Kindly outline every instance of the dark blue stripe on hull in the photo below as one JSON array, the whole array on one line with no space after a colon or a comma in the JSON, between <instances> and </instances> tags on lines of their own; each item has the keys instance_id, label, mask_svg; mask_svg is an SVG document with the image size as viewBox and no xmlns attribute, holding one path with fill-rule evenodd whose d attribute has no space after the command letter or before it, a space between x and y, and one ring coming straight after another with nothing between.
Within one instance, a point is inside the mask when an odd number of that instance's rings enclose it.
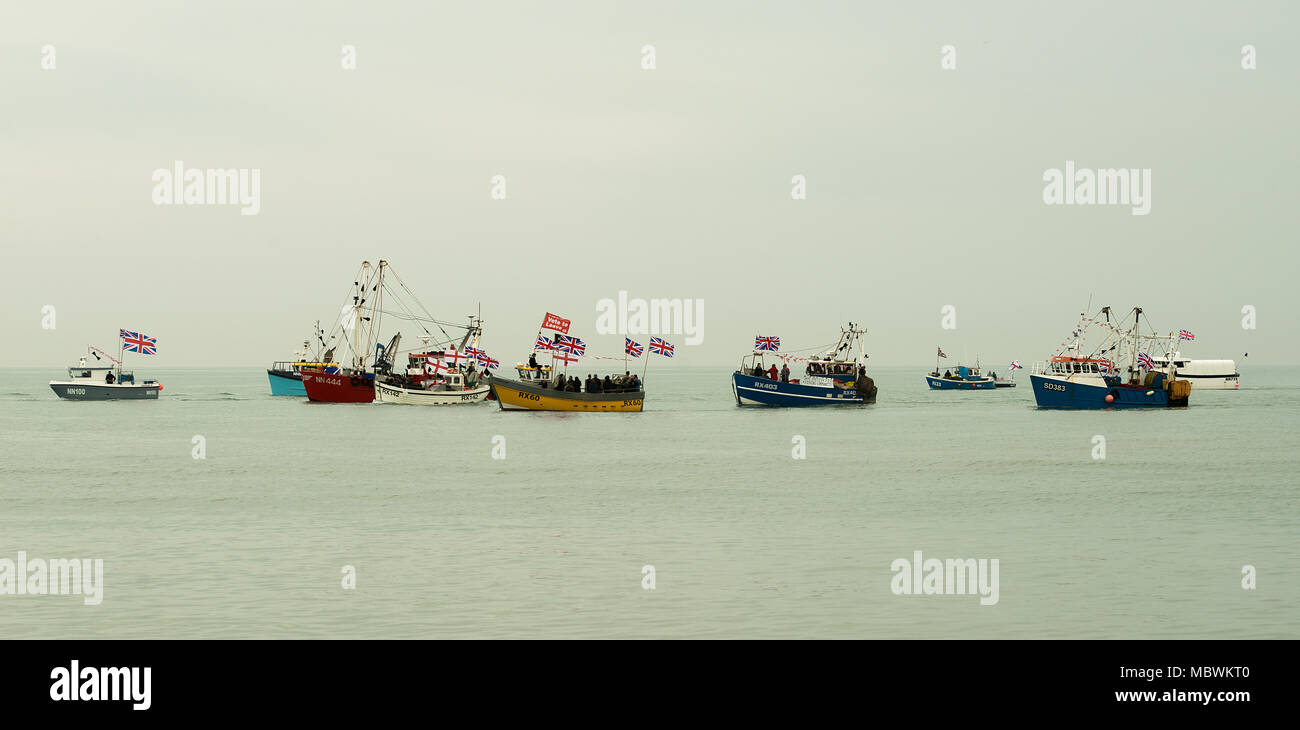
<instances>
[{"instance_id":1,"label":"dark blue stripe on hull","mask_svg":"<svg viewBox=\"0 0 1300 730\"><path fill-rule=\"evenodd\" d=\"M976 390L993 390L996 386L994 381L969 381L951 380L930 376L926 376L927 383L931 389L953 389Z\"/></svg>"},{"instance_id":2,"label":"dark blue stripe on hull","mask_svg":"<svg viewBox=\"0 0 1300 730\"><path fill-rule=\"evenodd\" d=\"M863 404L862 400L853 389L827 388L784 382L737 373L733 373L732 378L733 389L738 405L762 405L788 407L798 407Z\"/></svg>"}]
</instances>

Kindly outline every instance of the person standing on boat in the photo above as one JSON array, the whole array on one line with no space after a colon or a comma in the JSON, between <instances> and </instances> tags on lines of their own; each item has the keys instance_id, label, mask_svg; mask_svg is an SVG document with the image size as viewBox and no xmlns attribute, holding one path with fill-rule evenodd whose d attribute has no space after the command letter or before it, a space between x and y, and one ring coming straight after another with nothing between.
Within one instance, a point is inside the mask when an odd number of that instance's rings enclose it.
<instances>
[{"instance_id":1,"label":"person standing on boat","mask_svg":"<svg viewBox=\"0 0 1300 730\"><path fill-rule=\"evenodd\" d=\"M774 364L769 367L767 372L767 376L769 379L776 380L778 379L778 372Z\"/></svg>"},{"instance_id":2,"label":"person standing on boat","mask_svg":"<svg viewBox=\"0 0 1300 730\"><path fill-rule=\"evenodd\" d=\"M788 367L788 363L784 363L781 369L780 374L780 381L787 383L789 382L790 371Z\"/></svg>"},{"instance_id":3,"label":"person standing on boat","mask_svg":"<svg viewBox=\"0 0 1300 730\"><path fill-rule=\"evenodd\" d=\"M115 380L114 376L111 370L106 373L105 380L106 384L114 384Z\"/></svg>"}]
</instances>

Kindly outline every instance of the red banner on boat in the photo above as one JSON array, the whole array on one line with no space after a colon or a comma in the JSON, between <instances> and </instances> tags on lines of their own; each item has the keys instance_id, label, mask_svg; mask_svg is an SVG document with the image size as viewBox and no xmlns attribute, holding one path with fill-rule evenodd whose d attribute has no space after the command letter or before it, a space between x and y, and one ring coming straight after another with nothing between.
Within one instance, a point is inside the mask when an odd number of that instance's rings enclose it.
<instances>
[{"instance_id":1,"label":"red banner on boat","mask_svg":"<svg viewBox=\"0 0 1300 730\"><path fill-rule=\"evenodd\" d=\"M541 327L545 329L549 329L560 332L564 334L568 333L571 322L569 319L565 319L551 313L547 312Z\"/></svg>"}]
</instances>

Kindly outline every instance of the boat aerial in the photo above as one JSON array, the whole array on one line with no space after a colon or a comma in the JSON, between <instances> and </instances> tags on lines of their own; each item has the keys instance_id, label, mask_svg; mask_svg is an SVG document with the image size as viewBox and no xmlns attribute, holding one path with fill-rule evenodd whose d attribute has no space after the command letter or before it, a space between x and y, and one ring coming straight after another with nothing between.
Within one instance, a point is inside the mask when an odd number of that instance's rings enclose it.
<instances>
[{"instance_id":1,"label":"boat aerial","mask_svg":"<svg viewBox=\"0 0 1300 730\"><path fill-rule=\"evenodd\" d=\"M1073 334L1073 344L1067 344L1047 362L1036 364L1030 377L1037 405L1046 408L1102 409L1109 408L1186 406L1191 388L1190 381L1176 379L1173 366L1157 367L1151 350L1168 346L1175 338L1142 332L1143 310L1139 306L1132 309L1132 326L1128 329L1113 319L1111 309L1104 306L1096 318L1083 315ZM1104 332L1102 343L1084 356L1081 343L1087 328L1095 323Z\"/></svg>"},{"instance_id":2,"label":"boat aerial","mask_svg":"<svg viewBox=\"0 0 1300 730\"><path fill-rule=\"evenodd\" d=\"M291 361L276 361L266 370L272 396L307 396L302 381L302 368L320 369L327 373L334 373L338 371L338 363L333 361L334 347L324 350L324 354L309 359L308 351L312 344L310 340L304 340L302 347L296 354L296 358ZM318 321L314 332L320 348L324 348L325 344L324 334Z\"/></svg>"},{"instance_id":3,"label":"boat aerial","mask_svg":"<svg viewBox=\"0 0 1300 730\"><path fill-rule=\"evenodd\" d=\"M62 399L86 401L117 400L157 400L163 386L155 380L143 380L137 383L133 371L123 369L124 362L91 345L87 351L99 362L101 354L115 365L109 366L89 365L85 356L81 357L77 366L68 368L68 378L64 380L53 380L48 384L55 394ZM121 330L122 346L119 353L134 352L142 354L156 354L156 340L138 333Z\"/></svg>"},{"instance_id":4,"label":"boat aerial","mask_svg":"<svg viewBox=\"0 0 1300 730\"><path fill-rule=\"evenodd\" d=\"M836 344L822 355L809 358L787 354L777 354L780 344L779 337L756 336L754 353L742 357L741 365L731 376L734 395L738 406L756 405L805 407L811 406L871 404L875 402L878 390L873 379L866 374L865 362L868 357L864 349L866 330L851 322L843 329ZM806 362L802 378L791 378L788 365L792 362ZM775 360L783 361L779 373Z\"/></svg>"},{"instance_id":5,"label":"boat aerial","mask_svg":"<svg viewBox=\"0 0 1300 730\"><path fill-rule=\"evenodd\" d=\"M489 374L489 380L492 396L502 411L642 412L645 393L643 379L626 369L627 358L647 357L643 377L651 354L673 357L673 346L660 338L651 338L649 354L645 347L629 339L625 341L625 374L607 375L603 378L588 375L585 383L567 374L567 366L577 362L585 355L586 345L581 339L568 334L570 321L547 313L542 327L557 332L549 341L539 330L528 362L516 364L517 378L507 378ZM551 361L544 365L537 358L539 351Z\"/></svg>"}]
</instances>

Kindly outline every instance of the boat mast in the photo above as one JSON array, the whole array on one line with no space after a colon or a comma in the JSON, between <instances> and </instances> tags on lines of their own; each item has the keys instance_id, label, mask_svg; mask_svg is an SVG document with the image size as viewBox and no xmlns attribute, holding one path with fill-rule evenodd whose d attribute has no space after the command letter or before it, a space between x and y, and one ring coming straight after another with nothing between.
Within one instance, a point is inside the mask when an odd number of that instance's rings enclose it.
<instances>
[{"instance_id":1,"label":"boat mast","mask_svg":"<svg viewBox=\"0 0 1300 730\"><path fill-rule=\"evenodd\" d=\"M1143 311L1141 307L1134 307L1133 343L1131 355L1130 374L1131 382L1138 380L1137 375L1137 368L1136 361L1139 342L1140 317Z\"/></svg>"}]
</instances>

